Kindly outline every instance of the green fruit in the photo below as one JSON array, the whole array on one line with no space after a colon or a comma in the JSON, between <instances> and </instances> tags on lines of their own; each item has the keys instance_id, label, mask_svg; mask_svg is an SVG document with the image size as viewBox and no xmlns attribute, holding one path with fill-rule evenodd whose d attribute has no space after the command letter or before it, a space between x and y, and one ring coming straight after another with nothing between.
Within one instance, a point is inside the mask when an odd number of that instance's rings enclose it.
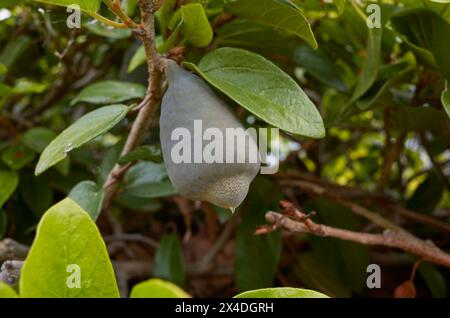
<instances>
[{"instance_id":1,"label":"green fruit","mask_svg":"<svg viewBox=\"0 0 450 318\"><path fill-rule=\"evenodd\" d=\"M260 170L260 158L255 140L245 131L245 145L242 139L235 140L234 146L227 147L227 128L240 129L242 133L245 129L228 107L209 87L202 79L178 66L175 62L169 61L165 71L169 86L162 102L160 122L160 138L164 161L169 177L178 193L192 200L207 201L221 207L233 209L240 205L247 195L250 184ZM202 132L206 132L210 128L223 135L222 160L206 163L205 160L194 161L194 152L198 155L199 144L203 150L214 140L216 140L216 135L207 140L194 131L194 121L201 121L202 125ZM182 138L177 139L172 137L173 132L181 129L189 132L190 154L191 161L174 160L173 151ZM227 160L226 155L234 150L235 160ZM252 161L248 155L249 151L255 154ZM184 155L184 151L180 152Z\"/></svg>"}]
</instances>

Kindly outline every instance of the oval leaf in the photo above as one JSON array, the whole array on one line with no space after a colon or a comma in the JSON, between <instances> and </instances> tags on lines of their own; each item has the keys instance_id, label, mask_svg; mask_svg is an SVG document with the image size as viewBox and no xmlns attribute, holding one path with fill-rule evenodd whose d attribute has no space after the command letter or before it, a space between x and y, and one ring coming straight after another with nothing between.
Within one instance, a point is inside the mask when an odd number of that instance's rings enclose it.
<instances>
[{"instance_id":1,"label":"oval leaf","mask_svg":"<svg viewBox=\"0 0 450 318\"><path fill-rule=\"evenodd\" d=\"M301 38L312 47L317 49L318 45L310 26L306 18L298 8L292 2L277 0L238 0L226 4L225 9L229 12L234 14L241 18L267 25L278 29L292 33Z\"/></svg>"},{"instance_id":2,"label":"oval leaf","mask_svg":"<svg viewBox=\"0 0 450 318\"><path fill-rule=\"evenodd\" d=\"M129 109L126 105L113 105L100 108L85 115L65 130L48 145L42 154L36 167L35 174L38 175L42 173L46 170L65 158L70 151L81 146L109 130L113 127L125 117Z\"/></svg>"},{"instance_id":3,"label":"oval leaf","mask_svg":"<svg viewBox=\"0 0 450 318\"><path fill-rule=\"evenodd\" d=\"M17 187L19 181L19 177L17 173L12 171L0 171L0 209L3 205L9 198L14 192Z\"/></svg>"},{"instance_id":4,"label":"oval leaf","mask_svg":"<svg viewBox=\"0 0 450 318\"><path fill-rule=\"evenodd\" d=\"M192 44L197 47L204 47L208 46L211 42L213 38L213 32L205 12L202 5L198 3L194 3L186 5L181 8L182 13L182 17L184 25L184 33L186 40Z\"/></svg>"},{"instance_id":5,"label":"oval leaf","mask_svg":"<svg viewBox=\"0 0 450 318\"><path fill-rule=\"evenodd\" d=\"M102 81L88 86L85 88L72 100L71 105L73 105L79 102L83 102L102 105L109 104L118 103L133 99L143 98L145 94L146 90L144 86L140 84L117 81Z\"/></svg>"},{"instance_id":6,"label":"oval leaf","mask_svg":"<svg viewBox=\"0 0 450 318\"><path fill-rule=\"evenodd\" d=\"M116 281L113 270L105 245L97 228L88 214L71 199L66 198L48 210L41 219L37 231L36 236L22 270L20 280L21 297L37 298L60 297L64 298L113 297L119 297ZM68 288L72 285L80 288Z\"/></svg>"},{"instance_id":7,"label":"oval leaf","mask_svg":"<svg viewBox=\"0 0 450 318\"><path fill-rule=\"evenodd\" d=\"M102 206L104 197L104 192L103 188L99 187L95 182L91 181L84 181L77 184L71 191L68 196L87 212L95 223L101 211Z\"/></svg>"},{"instance_id":8,"label":"oval leaf","mask_svg":"<svg viewBox=\"0 0 450 318\"><path fill-rule=\"evenodd\" d=\"M153 275L157 277L171 281L176 284L181 286L185 284L186 279L186 275L180 240L175 234L170 234L163 237L158 248L156 253L154 262Z\"/></svg>"},{"instance_id":9,"label":"oval leaf","mask_svg":"<svg viewBox=\"0 0 450 318\"><path fill-rule=\"evenodd\" d=\"M189 298L192 297L182 289L176 285L170 282L159 279L151 279L144 282L138 284L134 286L130 294L130 298Z\"/></svg>"},{"instance_id":10,"label":"oval leaf","mask_svg":"<svg viewBox=\"0 0 450 318\"><path fill-rule=\"evenodd\" d=\"M326 295L312 290L295 288L284 287L282 288L273 288L261 289L244 292L234 297L236 298L330 298Z\"/></svg>"},{"instance_id":11,"label":"oval leaf","mask_svg":"<svg viewBox=\"0 0 450 318\"><path fill-rule=\"evenodd\" d=\"M450 118L450 93L448 81L446 81L445 86L446 84L445 89L442 94L441 99L442 104L449 118Z\"/></svg>"},{"instance_id":12,"label":"oval leaf","mask_svg":"<svg viewBox=\"0 0 450 318\"><path fill-rule=\"evenodd\" d=\"M187 66L195 69L203 78L248 110L268 123L294 134L317 138L325 137L325 131L322 119L315 106L295 81L274 64L257 54L242 49L228 48L221 48L210 53L203 58L198 66L187 64Z\"/></svg>"},{"instance_id":13,"label":"oval leaf","mask_svg":"<svg viewBox=\"0 0 450 318\"><path fill-rule=\"evenodd\" d=\"M18 296L14 289L11 287L5 284L4 282L0 281L0 298L18 298Z\"/></svg>"},{"instance_id":14,"label":"oval leaf","mask_svg":"<svg viewBox=\"0 0 450 318\"><path fill-rule=\"evenodd\" d=\"M176 192L167 175L167 172L164 164L157 164L150 162L140 162L132 167L125 175L123 193L133 195L134 197L147 198L156 198L175 194Z\"/></svg>"},{"instance_id":15,"label":"oval leaf","mask_svg":"<svg viewBox=\"0 0 450 318\"><path fill-rule=\"evenodd\" d=\"M102 2L102 0L33 0L35 1L49 4L67 7L71 5L78 5L83 11L90 12L97 12L99 9Z\"/></svg>"}]
</instances>

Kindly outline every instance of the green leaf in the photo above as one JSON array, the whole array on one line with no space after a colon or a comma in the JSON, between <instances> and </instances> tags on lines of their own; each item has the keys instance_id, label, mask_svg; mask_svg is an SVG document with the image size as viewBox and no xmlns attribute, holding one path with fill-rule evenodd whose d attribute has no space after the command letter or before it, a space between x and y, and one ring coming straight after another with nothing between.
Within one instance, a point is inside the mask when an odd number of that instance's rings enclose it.
<instances>
[{"instance_id":1,"label":"green leaf","mask_svg":"<svg viewBox=\"0 0 450 318\"><path fill-rule=\"evenodd\" d=\"M28 171L21 173L19 187L21 196L34 215L41 217L44 212L52 205L53 201L53 191L50 187L47 180L45 180L39 177L35 178L33 174Z\"/></svg>"},{"instance_id":2,"label":"green leaf","mask_svg":"<svg viewBox=\"0 0 450 318\"><path fill-rule=\"evenodd\" d=\"M114 105L110 106L106 106L95 110L85 115L65 130L48 145L42 154L36 167L35 174L38 175L42 173L52 166L64 159L70 151L79 147L90 141L96 137L108 131L122 120L128 112L129 108L124 105Z\"/></svg>"},{"instance_id":3,"label":"green leaf","mask_svg":"<svg viewBox=\"0 0 450 318\"><path fill-rule=\"evenodd\" d=\"M40 154L44 151L46 147L51 141L57 137L57 134L53 131L47 128L43 127L36 127L32 128L23 134L22 138L22 142L28 147L34 151ZM56 164L55 168L64 176L68 175L70 168L70 162L69 158L67 158L57 164Z\"/></svg>"},{"instance_id":4,"label":"green leaf","mask_svg":"<svg viewBox=\"0 0 450 318\"><path fill-rule=\"evenodd\" d=\"M97 12L100 8L102 1L103 0L33 0L35 1L49 4L67 7L71 5L78 5L83 11L90 12Z\"/></svg>"},{"instance_id":5,"label":"green leaf","mask_svg":"<svg viewBox=\"0 0 450 318\"><path fill-rule=\"evenodd\" d=\"M365 283L367 276L366 270L369 263L368 247L352 242L331 238L327 238L312 236L307 237L310 242L312 251L314 255L321 263L329 265L329 271L342 282L344 286L351 288L353 291L360 292L365 288ZM319 198L304 206L309 211L313 210L317 211L316 221L327 225L354 231L360 230L360 225L358 220L349 208L337 204L331 201L321 198Z\"/></svg>"},{"instance_id":6,"label":"green leaf","mask_svg":"<svg viewBox=\"0 0 450 318\"><path fill-rule=\"evenodd\" d=\"M406 207L417 212L425 214L432 215L432 214L438 205L445 190L445 186L441 179L440 175L433 169L427 176L425 180L418 186L411 197L407 202Z\"/></svg>"},{"instance_id":7,"label":"green leaf","mask_svg":"<svg viewBox=\"0 0 450 318\"><path fill-rule=\"evenodd\" d=\"M393 98L392 93L392 88L396 85L403 83L406 80L410 79L413 74L412 74L415 70L414 66L408 63L401 62L394 64L388 65L385 69L389 68L396 72L389 76L389 78L377 81L373 86L373 89L369 90L365 97L359 100L356 104L360 110L367 110L377 106L390 106ZM380 68L380 73L382 73L384 69Z\"/></svg>"},{"instance_id":8,"label":"green leaf","mask_svg":"<svg viewBox=\"0 0 450 318\"><path fill-rule=\"evenodd\" d=\"M101 211L104 197L104 192L103 188L98 186L95 182L91 181L82 181L75 186L70 192L68 196L87 212L95 223Z\"/></svg>"},{"instance_id":9,"label":"green leaf","mask_svg":"<svg viewBox=\"0 0 450 318\"><path fill-rule=\"evenodd\" d=\"M2 210L0 208L0 240L3 239L6 233L7 227L7 217L6 213Z\"/></svg>"},{"instance_id":10,"label":"green leaf","mask_svg":"<svg viewBox=\"0 0 450 318\"><path fill-rule=\"evenodd\" d=\"M296 44L289 40L290 36L275 31L271 27L254 22L239 19L235 19L225 24L216 31L217 35L214 40L215 44L220 47L236 47L249 50L261 54L270 58L275 55L284 56L288 57L290 59ZM266 44L270 42L270 46Z\"/></svg>"},{"instance_id":11,"label":"green leaf","mask_svg":"<svg viewBox=\"0 0 450 318\"><path fill-rule=\"evenodd\" d=\"M117 195L116 200L120 205L129 209L141 212L152 212L157 211L161 209L163 205L160 200L151 198L144 198L135 196L131 193L127 192L123 192Z\"/></svg>"},{"instance_id":12,"label":"green leaf","mask_svg":"<svg viewBox=\"0 0 450 318\"><path fill-rule=\"evenodd\" d=\"M93 20L85 25L88 30L97 35L117 40L126 38L131 37L132 33L130 29L122 29L111 27L113 26L106 25L97 20Z\"/></svg>"},{"instance_id":13,"label":"green leaf","mask_svg":"<svg viewBox=\"0 0 450 318\"><path fill-rule=\"evenodd\" d=\"M43 127L34 127L25 132L22 137L22 140L24 144L34 151L38 153L42 153L47 145L58 135L55 132L47 128Z\"/></svg>"},{"instance_id":14,"label":"green leaf","mask_svg":"<svg viewBox=\"0 0 450 318\"><path fill-rule=\"evenodd\" d=\"M415 9L411 10L405 10L391 17L391 23L393 28L402 35L410 43L414 46L426 49L431 52L438 67L438 69L447 80L450 80L450 61L448 57L450 56L450 46L448 45L448 41L442 39L450 39L450 25L436 13L430 10L424 9Z\"/></svg>"},{"instance_id":15,"label":"green leaf","mask_svg":"<svg viewBox=\"0 0 450 318\"><path fill-rule=\"evenodd\" d=\"M378 73L381 59L382 28L373 28L369 30L368 34L367 49L366 48L367 56L365 61L350 103L354 102L364 95L374 83L377 78Z\"/></svg>"},{"instance_id":16,"label":"green leaf","mask_svg":"<svg viewBox=\"0 0 450 318\"><path fill-rule=\"evenodd\" d=\"M344 11L347 0L333 0L334 5L335 5L338 10L339 14L342 14Z\"/></svg>"},{"instance_id":17,"label":"green leaf","mask_svg":"<svg viewBox=\"0 0 450 318\"><path fill-rule=\"evenodd\" d=\"M311 49L308 45L302 45L297 48L294 53L294 60L298 65L309 73L317 80L325 84L335 88L340 91L345 92L348 90L343 80L342 76L343 70L337 65L329 59L327 55L320 51Z\"/></svg>"},{"instance_id":18,"label":"green leaf","mask_svg":"<svg viewBox=\"0 0 450 318\"><path fill-rule=\"evenodd\" d=\"M442 93L441 100L443 106L449 118L450 116L450 93L448 81L446 81L445 84L445 89Z\"/></svg>"},{"instance_id":19,"label":"green leaf","mask_svg":"<svg viewBox=\"0 0 450 318\"><path fill-rule=\"evenodd\" d=\"M21 297L38 298L84 298L119 297L117 286L113 270L105 245L97 228L88 214L71 199L66 198L48 210L42 218L38 226L36 236L25 262L21 273L20 282ZM80 288L69 288L76 287L77 281L76 277L79 272Z\"/></svg>"},{"instance_id":20,"label":"green leaf","mask_svg":"<svg viewBox=\"0 0 450 318\"><path fill-rule=\"evenodd\" d=\"M181 8L184 30L184 35L186 40L192 44L197 47L204 47L208 46L211 42L213 38L213 31L210 25L207 17L203 7L200 3L191 3L193 4L183 5Z\"/></svg>"},{"instance_id":21,"label":"green leaf","mask_svg":"<svg viewBox=\"0 0 450 318\"><path fill-rule=\"evenodd\" d=\"M186 275L181 243L178 237L174 234L170 234L163 237L156 252L155 259L154 258L153 276L161 278L172 282L180 286L184 286L186 281Z\"/></svg>"},{"instance_id":22,"label":"green leaf","mask_svg":"<svg viewBox=\"0 0 450 318\"><path fill-rule=\"evenodd\" d=\"M9 147L2 153L2 160L7 166L13 170L19 170L29 163L35 158L35 154L28 148L21 144L17 144Z\"/></svg>"},{"instance_id":23,"label":"green leaf","mask_svg":"<svg viewBox=\"0 0 450 318\"><path fill-rule=\"evenodd\" d=\"M299 254L298 260L293 267L294 274L306 287L323 292L331 297L346 298L351 297L351 290L341 281L332 268L330 270L330 265L322 261L311 252L308 252Z\"/></svg>"},{"instance_id":24,"label":"green leaf","mask_svg":"<svg viewBox=\"0 0 450 318\"><path fill-rule=\"evenodd\" d=\"M129 100L143 98L145 94L146 90L144 86L140 84L125 82L107 80L109 81L104 81L95 83L86 87L72 100L71 105L73 105L79 102L83 102L100 105L119 103Z\"/></svg>"},{"instance_id":25,"label":"green leaf","mask_svg":"<svg viewBox=\"0 0 450 318\"><path fill-rule=\"evenodd\" d=\"M236 1L230 2L225 5L225 10L241 18L267 25L287 32L292 33L306 41L311 47L316 48L318 47L317 43L308 21L299 9L293 4L291 2L278 0L240 0Z\"/></svg>"},{"instance_id":26,"label":"green leaf","mask_svg":"<svg viewBox=\"0 0 450 318\"><path fill-rule=\"evenodd\" d=\"M16 172L0 170L0 209L4 204L14 192L19 182L19 176Z\"/></svg>"},{"instance_id":27,"label":"green leaf","mask_svg":"<svg viewBox=\"0 0 450 318\"><path fill-rule=\"evenodd\" d=\"M127 72L130 73L137 69L139 66L143 65L146 61L146 54L144 46L141 45L136 51L133 55L129 63L128 67Z\"/></svg>"},{"instance_id":28,"label":"green leaf","mask_svg":"<svg viewBox=\"0 0 450 318\"><path fill-rule=\"evenodd\" d=\"M418 271L424 280L431 291L433 297L438 298L447 298L447 286L446 281L444 277L436 266L432 264L428 263L422 263L419 267Z\"/></svg>"},{"instance_id":29,"label":"green leaf","mask_svg":"<svg viewBox=\"0 0 450 318\"><path fill-rule=\"evenodd\" d=\"M119 164L123 165L132 162L140 160L149 161L151 161L157 163L162 163L163 161L161 149L160 147L145 145L146 146L142 146L138 147L126 155L121 157L119 160Z\"/></svg>"},{"instance_id":30,"label":"green leaf","mask_svg":"<svg viewBox=\"0 0 450 318\"><path fill-rule=\"evenodd\" d=\"M18 296L14 289L6 284L4 282L0 281L0 298L18 298Z\"/></svg>"},{"instance_id":31,"label":"green leaf","mask_svg":"<svg viewBox=\"0 0 450 318\"><path fill-rule=\"evenodd\" d=\"M161 6L159 10L156 12L155 16L157 17L160 27L160 29L164 32L166 31L171 18L174 12L176 4L177 4L177 0L167 0L163 1Z\"/></svg>"},{"instance_id":32,"label":"green leaf","mask_svg":"<svg viewBox=\"0 0 450 318\"><path fill-rule=\"evenodd\" d=\"M124 182L123 193L129 193L136 197L147 198L156 198L175 194L176 192L168 178L164 164L157 164L150 162L140 162L132 167L125 175Z\"/></svg>"},{"instance_id":33,"label":"green leaf","mask_svg":"<svg viewBox=\"0 0 450 318\"><path fill-rule=\"evenodd\" d=\"M176 285L170 282L159 279L150 279L134 286L130 294L130 298L189 298L192 297L182 289Z\"/></svg>"},{"instance_id":34,"label":"green leaf","mask_svg":"<svg viewBox=\"0 0 450 318\"><path fill-rule=\"evenodd\" d=\"M448 117L444 111L439 110L429 107L397 107L392 113L390 117L390 123L396 130L404 132L411 131L424 131L429 130L435 134L441 136L446 139L450 139L450 124Z\"/></svg>"},{"instance_id":35,"label":"green leaf","mask_svg":"<svg viewBox=\"0 0 450 318\"><path fill-rule=\"evenodd\" d=\"M220 48L206 55L200 62L198 66L191 64L186 64L195 70L211 84L248 110L265 121L279 128L295 134L318 138L325 137L325 130L320 114L314 105L296 82L274 64L257 54L245 50L232 48Z\"/></svg>"},{"instance_id":36,"label":"green leaf","mask_svg":"<svg viewBox=\"0 0 450 318\"><path fill-rule=\"evenodd\" d=\"M27 50L31 43L31 37L24 35L22 35L16 38L12 38L4 48L0 55L0 63L4 65L8 70L10 70L19 57ZM4 81L4 73L0 77L0 82Z\"/></svg>"},{"instance_id":37,"label":"green leaf","mask_svg":"<svg viewBox=\"0 0 450 318\"><path fill-rule=\"evenodd\" d=\"M34 93L39 94L43 92L47 89L49 85L46 83L37 82L26 78L22 78L17 80L16 81L13 90L14 94L32 94Z\"/></svg>"},{"instance_id":38,"label":"green leaf","mask_svg":"<svg viewBox=\"0 0 450 318\"><path fill-rule=\"evenodd\" d=\"M247 199L247 203L243 208L245 212L242 221L239 225L237 231L235 254L235 276L236 286L239 291L243 291L260 288L271 287L273 283L281 253L281 236L279 232L274 232L267 235L256 236L255 231L257 227L265 224L265 212L276 208L276 204L281 198L281 194L274 190L273 186L269 180L264 178L257 178L253 183Z\"/></svg>"},{"instance_id":39,"label":"green leaf","mask_svg":"<svg viewBox=\"0 0 450 318\"><path fill-rule=\"evenodd\" d=\"M134 53L131 59L130 60L127 70L128 73L130 73L137 69L140 66L146 63L147 59L145 49L143 45L141 45ZM161 35L157 35L155 41L158 53L163 53L161 47L162 47L164 43L163 39Z\"/></svg>"},{"instance_id":40,"label":"green leaf","mask_svg":"<svg viewBox=\"0 0 450 318\"><path fill-rule=\"evenodd\" d=\"M244 292L235 296L235 298L329 298L327 295L311 290L287 287L281 287L279 288L271 288L261 289Z\"/></svg>"}]
</instances>

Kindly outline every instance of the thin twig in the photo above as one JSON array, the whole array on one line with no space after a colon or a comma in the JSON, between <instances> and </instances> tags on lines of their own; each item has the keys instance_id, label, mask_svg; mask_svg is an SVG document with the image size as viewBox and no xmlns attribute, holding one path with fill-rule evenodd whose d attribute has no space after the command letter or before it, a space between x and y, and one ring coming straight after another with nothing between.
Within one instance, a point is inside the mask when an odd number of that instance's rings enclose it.
<instances>
[{"instance_id":1,"label":"thin twig","mask_svg":"<svg viewBox=\"0 0 450 318\"><path fill-rule=\"evenodd\" d=\"M140 234L115 234L117 235L112 235L104 237L105 244L106 243L115 242L119 241L134 242L138 242L146 245L152 248L156 248L160 245L156 241L150 238Z\"/></svg>"},{"instance_id":2,"label":"thin twig","mask_svg":"<svg viewBox=\"0 0 450 318\"><path fill-rule=\"evenodd\" d=\"M333 237L366 245L376 245L397 248L417 255L426 261L432 262L443 266L450 267L450 255L446 253L429 241L424 241L408 233L396 232L386 230L381 234L374 234L351 231L316 223L308 218L309 225L297 218L293 217L291 213L282 214L270 211L266 215L266 219L269 225L262 227L257 230L257 234L264 234L279 228L295 233L307 233L325 237ZM300 211L296 210L298 214L303 215Z\"/></svg>"},{"instance_id":3,"label":"thin twig","mask_svg":"<svg viewBox=\"0 0 450 318\"><path fill-rule=\"evenodd\" d=\"M162 74L159 65L160 58L157 52L155 41L155 20L154 13L160 4L158 1L146 0L139 0L139 5L141 13L142 28L139 34L144 46L147 58L147 66L149 75L147 92L140 106L140 110L133 124L124 147L122 151L121 156L127 155L143 141L150 126L152 120L159 107L161 99L161 84ZM123 166L117 164L110 173L107 178L105 184L105 196L103 206L105 210L109 207L113 198L116 194L119 188L118 183L130 166L131 165Z\"/></svg>"}]
</instances>

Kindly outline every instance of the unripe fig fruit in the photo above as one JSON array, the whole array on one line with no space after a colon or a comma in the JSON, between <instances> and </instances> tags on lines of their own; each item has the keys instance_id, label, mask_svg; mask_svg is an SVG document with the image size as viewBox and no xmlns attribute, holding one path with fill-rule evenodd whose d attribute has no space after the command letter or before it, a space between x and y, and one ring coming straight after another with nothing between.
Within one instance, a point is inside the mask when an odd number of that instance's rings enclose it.
<instances>
[{"instance_id":1,"label":"unripe fig fruit","mask_svg":"<svg viewBox=\"0 0 450 318\"><path fill-rule=\"evenodd\" d=\"M169 86L162 100L160 123L160 139L165 165L170 179L178 193L192 200L207 201L221 207L233 210L240 205L247 195L250 184L260 170L260 157L254 137L249 134L227 106L201 78L185 70L172 61L168 61L165 71ZM212 154L221 154L214 160L207 160L203 157L199 158L213 141L219 138L221 134L223 146L213 149ZM246 138L232 138L235 144L229 145L230 140L227 136L228 128L234 130L239 128ZM188 148L181 151L179 145L182 139L180 131L188 132L187 136ZM191 160L174 160L174 154ZM230 160L230 151L234 151L234 160ZM202 125L200 135L198 125L200 121ZM212 130L217 134L211 135Z\"/></svg>"}]
</instances>

